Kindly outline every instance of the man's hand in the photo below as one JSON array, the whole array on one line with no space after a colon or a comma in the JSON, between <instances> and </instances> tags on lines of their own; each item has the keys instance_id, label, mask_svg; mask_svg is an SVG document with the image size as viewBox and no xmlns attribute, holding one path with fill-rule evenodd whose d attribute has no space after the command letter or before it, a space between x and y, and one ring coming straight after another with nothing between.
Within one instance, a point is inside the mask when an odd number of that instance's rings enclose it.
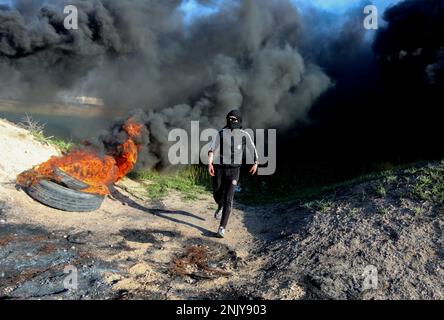
<instances>
[{"instance_id":1,"label":"man's hand","mask_svg":"<svg viewBox=\"0 0 444 320\"><path fill-rule=\"evenodd\" d=\"M213 177L215 176L215 172L213 164L214 156L214 155L213 151L210 150L208 154L208 171L211 177Z\"/></svg>"},{"instance_id":2,"label":"man's hand","mask_svg":"<svg viewBox=\"0 0 444 320\"><path fill-rule=\"evenodd\" d=\"M208 166L208 170L211 177L214 177L215 176L215 172L213 164L209 164Z\"/></svg>"},{"instance_id":3,"label":"man's hand","mask_svg":"<svg viewBox=\"0 0 444 320\"><path fill-rule=\"evenodd\" d=\"M252 174L250 175L255 175L258 169L258 165L257 163L253 165L249 172L250 173Z\"/></svg>"}]
</instances>

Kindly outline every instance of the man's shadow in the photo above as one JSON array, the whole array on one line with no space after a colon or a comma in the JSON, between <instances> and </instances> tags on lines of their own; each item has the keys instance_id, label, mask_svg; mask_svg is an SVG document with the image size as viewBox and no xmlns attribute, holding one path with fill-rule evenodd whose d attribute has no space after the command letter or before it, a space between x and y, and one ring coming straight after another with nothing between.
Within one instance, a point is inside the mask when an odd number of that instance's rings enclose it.
<instances>
[{"instance_id":1,"label":"man's shadow","mask_svg":"<svg viewBox=\"0 0 444 320\"><path fill-rule=\"evenodd\" d=\"M211 237L215 237L215 233L208 230L202 227L186 221L181 220L177 218L170 216L173 215L180 216L180 215L193 218L202 221L206 220L189 212L181 211L176 211L168 210L164 208L148 208L139 204L129 197L123 194L112 185L110 188L112 200L121 202L123 204L135 209L157 216L175 223L181 224L199 230L203 236Z\"/></svg>"}]
</instances>

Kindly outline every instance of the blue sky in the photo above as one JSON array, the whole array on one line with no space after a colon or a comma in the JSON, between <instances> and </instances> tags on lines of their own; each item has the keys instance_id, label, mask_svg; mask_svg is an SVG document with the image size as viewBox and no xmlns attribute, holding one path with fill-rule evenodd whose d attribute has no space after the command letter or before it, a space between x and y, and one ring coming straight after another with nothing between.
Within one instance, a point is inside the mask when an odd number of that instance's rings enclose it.
<instances>
[{"instance_id":1,"label":"blue sky","mask_svg":"<svg viewBox=\"0 0 444 320\"><path fill-rule=\"evenodd\" d=\"M357 0L291 0L299 7L310 6L314 6L325 10L330 11L337 13L345 12L349 8L357 5L361 1ZM197 0L183 0L182 9L185 13L187 22L192 21L193 17L198 17L203 15L207 15L215 12L218 10L215 8L207 7L200 5ZM381 14L383 13L385 9L389 6L400 1L401 0L374 0L370 2L377 6ZM224 0L214 0L215 3L217 3Z\"/></svg>"},{"instance_id":2,"label":"blue sky","mask_svg":"<svg viewBox=\"0 0 444 320\"><path fill-rule=\"evenodd\" d=\"M326 10L333 11L339 13L344 11L351 7L356 5L360 1L356 0L292 0L295 4L308 5L312 5ZM192 21L193 18L214 13L218 9L199 5L197 0L183 0L182 9L185 13L187 22ZM381 13L388 6L399 1L400 0L375 0L370 1L379 8ZM0 0L0 4L6 4L11 2L11 0ZM224 0L214 0L214 3L218 4L217 3Z\"/></svg>"},{"instance_id":3,"label":"blue sky","mask_svg":"<svg viewBox=\"0 0 444 320\"><path fill-rule=\"evenodd\" d=\"M339 14L346 11L351 7L354 7L361 2L358 0L292 0L298 8L302 10L304 6L312 6L337 13ZM215 12L217 12L217 8L199 5L198 0L184 0L181 8L185 14L185 19L187 23L191 22L195 18L201 16L209 15ZM380 14L384 13L385 9L389 6L398 2L402 0L374 0L370 2L377 6ZM213 0L217 4L224 0Z\"/></svg>"},{"instance_id":4,"label":"blue sky","mask_svg":"<svg viewBox=\"0 0 444 320\"><path fill-rule=\"evenodd\" d=\"M298 2L303 3L309 3L317 7L327 10L342 11L346 10L350 7L355 5L360 2L356 0L294 0L297 4ZM399 1L400 0L373 0L372 3L377 6L380 10L384 10L388 6Z\"/></svg>"}]
</instances>

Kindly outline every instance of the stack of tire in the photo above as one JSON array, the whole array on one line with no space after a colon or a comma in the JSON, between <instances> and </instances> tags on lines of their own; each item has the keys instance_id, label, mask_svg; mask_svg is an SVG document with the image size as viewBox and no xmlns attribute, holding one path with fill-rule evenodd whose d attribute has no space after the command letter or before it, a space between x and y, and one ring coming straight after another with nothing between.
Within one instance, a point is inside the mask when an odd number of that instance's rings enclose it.
<instances>
[{"instance_id":1,"label":"stack of tire","mask_svg":"<svg viewBox=\"0 0 444 320\"><path fill-rule=\"evenodd\" d=\"M68 175L61 170L57 169L56 171L57 181L43 180L33 185L25 190L30 197L47 206L60 210L70 212L91 212L100 208L103 202L105 197L101 195L93 194L80 191L88 188L88 185Z\"/></svg>"}]
</instances>

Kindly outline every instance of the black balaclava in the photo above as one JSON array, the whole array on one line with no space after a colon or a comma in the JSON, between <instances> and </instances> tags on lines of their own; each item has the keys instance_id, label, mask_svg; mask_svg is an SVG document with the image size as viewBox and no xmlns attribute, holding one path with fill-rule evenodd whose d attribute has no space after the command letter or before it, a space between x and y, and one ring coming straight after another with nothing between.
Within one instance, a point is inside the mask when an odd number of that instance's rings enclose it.
<instances>
[{"instance_id":1,"label":"black balaclava","mask_svg":"<svg viewBox=\"0 0 444 320\"><path fill-rule=\"evenodd\" d=\"M227 114L227 124L226 128L233 130L236 129L242 129L242 116L239 110L234 110ZM230 121L230 117L235 117L238 119L238 123Z\"/></svg>"}]
</instances>

